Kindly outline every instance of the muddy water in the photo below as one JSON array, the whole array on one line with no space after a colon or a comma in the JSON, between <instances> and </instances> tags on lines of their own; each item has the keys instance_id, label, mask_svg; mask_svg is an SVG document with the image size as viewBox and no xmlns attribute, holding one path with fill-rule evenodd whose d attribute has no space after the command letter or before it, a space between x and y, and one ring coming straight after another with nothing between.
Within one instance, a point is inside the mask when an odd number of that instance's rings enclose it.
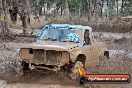
<instances>
[{"instance_id":1,"label":"muddy water","mask_svg":"<svg viewBox=\"0 0 132 88\"><path fill-rule=\"evenodd\" d=\"M52 73L53 74L49 73L51 74L37 73L39 74L30 74L30 78L29 76L28 79L24 79L20 82L14 83L10 83L5 86L8 88L9 88L13 86L13 87L15 86L17 88L63 88L61 87L66 88L80 88L74 81L68 78L68 77L61 73L60 74Z\"/></svg>"},{"instance_id":2,"label":"muddy water","mask_svg":"<svg viewBox=\"0 0 132 88\"><path fill-rule=\"evenodd\" d=\"M34 41L36 39L26 38L18 38L13 40L1 41L0 44L0 84L0 88L83 88L80 86L74 81L70 79L66 75L62 73L58 74L54 73L47 74L43 73L30 73L28 77L21 80L16 75L17 70L20 68L20 64L19 62L20 60L16 57L17 49L26 44ZM131 44L127 43L131 40L129 38L127 41L122 43L113 41L115 39L110 40L106 40L110 38L108 38L106 39L102 40L107 42L108 49L115 50L121 51L120 52L114 51L114 55L112 55L111 59L102 61L101 62L97 64L87 68L87 72L89 73L108 74L131 74L132 76L132 59L128 57L124 56L126 55L121 53L127 53L127 51L131 51L132 47L131 48ZM132 83L128 84L112 84L114 85L108 84L95 84L85 85L85 88L106 88L132 88ZM117 54L115 53L117 52Z\"/></svg>"}]
</instances>

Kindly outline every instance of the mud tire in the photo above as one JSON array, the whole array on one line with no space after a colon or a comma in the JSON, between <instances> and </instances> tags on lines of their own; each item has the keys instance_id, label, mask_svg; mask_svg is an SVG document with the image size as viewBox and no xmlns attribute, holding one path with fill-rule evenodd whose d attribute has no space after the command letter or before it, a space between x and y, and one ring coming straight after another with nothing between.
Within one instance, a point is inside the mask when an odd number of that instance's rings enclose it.
<instances>
[{"instance_id":1,"label":"mud tire","mask_svg":"<svg viewBox=\"0 0 132 88\"><path fill-rule=\"evenodd\" d=\"M81 76L76 79L78 84L80 85L84 85L86 83L87 79L85 77Z\"/></svg>"},{"instance_id":2,"label":"mud tire","mask_svg":"<svg viewBox=\"0 0 132 88\"><path fill-rule=\"evenodd\" d=\"M22 61L22 66L23 68L22 69L24 74L26 74L29 70L30 72L29 65L29 64L24 61Z\"/></svg>"},{"instance_id":3,"label":"mud tire","mask_svg":"<svg viewBox=\"0 0 132 88\"><path fill-rule=\"evenodd\" d=\"M67 74L70 74L71 72L72 67L73 69L74 63L73 62L69 62L69 64L65 64L61 69L62 70Z\"/></svg>"},{"instance_id":4,"label":"mud tire","mask_svg":"<svg viewBox=\"0 0 132 88\"><path fill-rule=\"evenodd\" d=\"M25 77L26 79L29 73L30 73L29 64L24 61L22 61L21 64L22 67L17 74L17 75L20 79L21 81L25 79Z\"/></svg>"},{"instance_id":5,"label":"mud tire","mask_svg":"<svg viewBox=\"0 0 132 88\"><path fill-rule=\"evenodd\" d=\"M77 78L80 77L78 73L76 71L77 67L81 65L82 66L84 66L82 62L78 61L76 61L76 62L73 67L72 66L71 73L69 75L70 78L74 80L78 83L79 83L79 80L81 78ZM79 85L80 85L81 84L79 84Z\"/></svg>"}]
</instances>

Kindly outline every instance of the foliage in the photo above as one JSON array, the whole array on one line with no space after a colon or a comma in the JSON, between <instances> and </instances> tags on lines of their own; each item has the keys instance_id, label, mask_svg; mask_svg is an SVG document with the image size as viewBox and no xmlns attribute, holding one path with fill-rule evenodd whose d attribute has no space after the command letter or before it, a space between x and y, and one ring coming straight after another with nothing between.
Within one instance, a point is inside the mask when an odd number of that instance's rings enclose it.
<instances>
[{"instance_id":1,"label":"foliage","mask_svg":"<svg viewBox=\"0 0 132 88\"><path fill-rule=\"evenodd\" d=\"M111 20L114 16L115 15L115 11L116 12L114 8L115 8L115 0L108 0L108 15Z\"/></svg>"},{"instance_id":2,"label":"foliage","mask_svg":"<svg viewBox=\"0 0 132 88\"><path fill-rule=\"evenodd\" d=\"M70 12L77 12L80 6L81 2L81 0L68 0L69 8Z\"/></svg>"},{"instance_id":3,"label":"foliage","mask_svg":"<svg viewBox=\"0 0 132 88\"><path fill-rule=\"evenodd\" d=\"M49 10L54 6L56 10L55 14L56 12L58 15L58 11L61 10L61 16L63 11L64 13L66 9L66 3L68 3L68 7L70 14L78 15L79 17L82 16L88 16L96 18L102 18L104 16L104 17L108 17L109 19L113 19L112 18L117 16L117 14L121 16L125 16L132 15L132 0L30 0L30 5L32 12L37 12L37 13L41 12L42 8L43 7L48 9ZM13 1L17 1L19 6L19 3L23 2L25 0L21 1L23 0L15 0ZM10 4L12 0L6 0L8 5L9 5L9 2ZM122 1L122 5L118 5L119 1ZM116 7L118 7L121 6L121 9L120 7L118 12ZM49 14L53 14L55 13L51 13ZM47 5L46 6L46 7L43 6ZM105 13L107 15L104 15ZM116 6L117 5L119 6Z\"/></svg>"},{"instance_id":4,"label":"foliage","mask_svg":"<svg viewBox=\"0 0 132 88\"><path fill-rule=\"evenodd\" d=\"M122 16L132 15L132 0L122 0L122 4L121 13Z\"/></svg>"}]
</instances>

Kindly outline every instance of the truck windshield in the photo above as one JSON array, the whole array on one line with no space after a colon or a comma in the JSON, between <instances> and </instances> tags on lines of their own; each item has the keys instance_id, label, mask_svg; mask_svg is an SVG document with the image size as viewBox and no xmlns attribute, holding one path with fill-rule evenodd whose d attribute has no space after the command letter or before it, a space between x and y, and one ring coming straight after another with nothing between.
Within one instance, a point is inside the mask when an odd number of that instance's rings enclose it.
<instances>
[{"instance_id":1,"label":"truck windshield","mask_svg":"<svg viewBox=\"0 0 132 88\"><path fill-rule=\"evenodd\" d=\"M79 43L80 40L79 37L75 31L75 29L69 28L55 28L51 27L53 28L47 27L45 28L44 28L40 34L37 39L37 41L44 41L49 40L53 41L68 42L72 42Z\"/></svg>"}]
</instances>

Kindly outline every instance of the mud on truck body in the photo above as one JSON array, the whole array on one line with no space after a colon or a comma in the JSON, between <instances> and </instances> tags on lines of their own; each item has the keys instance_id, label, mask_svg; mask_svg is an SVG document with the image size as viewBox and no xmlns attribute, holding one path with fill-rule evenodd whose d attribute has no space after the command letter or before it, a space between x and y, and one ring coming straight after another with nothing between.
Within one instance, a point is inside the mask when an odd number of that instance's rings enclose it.
<instances>
[{"instance_id":1,"label":"mud on truck body","mask_svg":"<svg viewBox=\"0 0 132 88\"><path fill-rule=\"evenodd\" d=\"M42 30L38 37L36 42L26 45L21 48L19 52L20 57L23 63L23 69L37 70L41 70L45 69L49 70L56 71L60 70L61 67L72 64L72 67L78 61L80 61L85 67L92 63L97 61L102 57L104 56L108 58L109 54L108 50L107 52L106 44L102 42L96 42L93 37L92 34L92 28L88 26L75 25L61 24L49 24L51 25L46 25Z\"/></svg>"}]
</instances>

